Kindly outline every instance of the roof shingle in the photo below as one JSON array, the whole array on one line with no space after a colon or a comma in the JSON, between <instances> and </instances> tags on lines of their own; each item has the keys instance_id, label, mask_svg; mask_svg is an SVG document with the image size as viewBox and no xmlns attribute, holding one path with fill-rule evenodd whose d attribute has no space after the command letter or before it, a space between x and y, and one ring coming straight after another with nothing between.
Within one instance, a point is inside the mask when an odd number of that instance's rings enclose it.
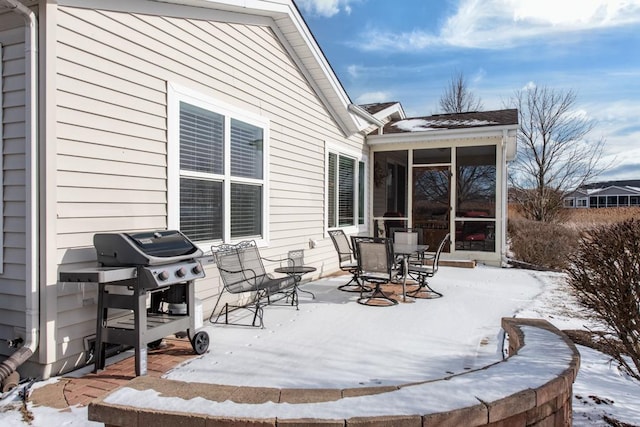
<instances>
[{"instance_id":1,"label":"roof shingle","mask_svg":"<svg viewBox=\"0 0 640 427\"><path fill-rule=\"evenodd\" d=\"M429 131L445 129L458 129L491 126L518 125L518 113L517 109L506 109L504 110L443 114L392 121L385 125L383 134L394 133Z\"/></svg>"}]
</instances>

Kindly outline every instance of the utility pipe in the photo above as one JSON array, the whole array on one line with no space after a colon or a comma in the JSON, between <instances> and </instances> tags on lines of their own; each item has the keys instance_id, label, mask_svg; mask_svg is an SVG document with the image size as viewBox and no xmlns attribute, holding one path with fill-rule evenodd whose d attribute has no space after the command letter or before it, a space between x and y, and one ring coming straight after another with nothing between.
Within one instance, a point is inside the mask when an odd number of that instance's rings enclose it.
<instances>
[{"instance_id":1,"label":"utility pipe","mask_svg":"<svg viewBox=\"0 0 640 427\"><path fill-rule=\"evenodd\" d=\"M502 215L501 222L501 254L500 252L501 260L501 266L504 267L508 265L508 260L506 246L507 242L508 218L508 187L507 183L508 179L508 165L506 157L508 141L508 131L503 128L502 145L501 143L502 157L501 161L503 174L501 182L501 193L502 191L501 204Z\"/></svg>"},{"instance_id":2,"label":"utility pipe","mask_svg":"<svg viewBox=\"0 0 640 427\"><path fill-rule=\"evenodd\" d=\"M39 299L40 295L38 265L38 226L37 222L38 210L38 178L37 174L38 146L37 138L38 116L37 96L38 88L37 82L38 76L37 68L38 54L37 38L38 34L38 24L36 16L33 11L17 0L0 0L0 6L8 9L22 16L25 21L25 78L27 82L25 90L25 120L26 124L25 143L26 208L27 213L26 230L26 244L27 266L25 278L29 287L25 298L26 334L24 344L7 359L0 364L0 382L4 382L10 376L25 362L33 355L38 347L38 337L40 313L39 308Z\"/></svg>"}]
</instances>

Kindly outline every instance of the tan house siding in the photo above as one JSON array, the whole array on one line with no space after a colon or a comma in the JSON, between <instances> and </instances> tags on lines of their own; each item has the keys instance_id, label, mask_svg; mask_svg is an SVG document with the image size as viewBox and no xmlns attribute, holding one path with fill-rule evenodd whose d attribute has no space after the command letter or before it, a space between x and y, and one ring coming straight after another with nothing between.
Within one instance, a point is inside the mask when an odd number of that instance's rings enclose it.
<instances>
[{"instance_id":1,"label":"tan house siding","mask_svg":"<svg viewBox=\"0 0 640 427\"><path fill-rule=\"evenodd\" d=\"M178 209L168 205L167 158L167 84L174 83L269 120L269 246L262 251L266 256L279 256L294 248L307 248L307 259L323 273L337 269L337 257L330 240L324 238L325 144L343 145L351 151L364 152L363 135L346 138L273 31L262 18L256 22L230 23L95 10L61 6L57 15L57 160L57 261L65 268L71 264L96 262L91 240L95 232L129 231L167 228L169 209ZM95 285L58 284L58 337L56 361L72 357L83 349L83 337L95 332ZM215 267L206 266L207 278L197 281L196 290L206 313L212 309L220 287ZM309 238L321 241L316 249L309 249Z\"/></svg>"},{"instance_id":2,"label":"tan house siding","mask_svg":"<svg viewBox=\"0 0 640 427\"><path fill-rule=\"evenodd\" d=\"M0 355L11 354L14 350L7 348L3 340L14 339L18 330L25 328L26 257L25 246L26 233L25 210L26 191L25 170L25 93L24 28L21 18L3 13L0 17L2 28L16 27L0 32L2 82L2 135L1 148L2 175L0 192L2 199L2 233L0 240L2 247L2 270L0 274L0 309L4 313L0 318Z\"/></svg>"}]
</instances>

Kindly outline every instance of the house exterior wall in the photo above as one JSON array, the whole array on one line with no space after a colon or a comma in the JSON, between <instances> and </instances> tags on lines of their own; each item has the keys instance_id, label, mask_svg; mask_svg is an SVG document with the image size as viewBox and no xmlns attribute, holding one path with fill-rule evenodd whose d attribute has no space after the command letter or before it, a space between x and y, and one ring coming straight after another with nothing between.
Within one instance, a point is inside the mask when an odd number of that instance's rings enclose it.
<instances>
[{"instance_id":1,"label":"house exterior wall","mask_svg":"<svg viewBox=\"0 0 640 427\"><path fill-rule=\"evenodd\" d=\"M26 144L25 121L25 37L24 22L18 15L3 12L0 16L0 42L2 81L1 101L2 135L0 139L2 172L0 179L1 186L0 190L2 202L0 232L0 254L2 267L0 273L0 350L0 356L12 354L15 350L7 347L6 340L10 340L24 334L25 324L26 267L26 201L25 148Z\"/></svg>"},{"instance_id":2,"label":"house exterior wall","mask_svg":"<svg viewBox=\"0 0 640 427\"><path fill-rule=\"evenodd\" d=\"M56 144L56 212L48 212L48 218L55 217L55 262L63 269L95 265L95 255L92 242L93 233L161 229L169 227L169 217L179 208L168 203L168 180L167 87L176 84L249 113L269 119L270 126L269 169L269 244L260 251L266 256L277 257L294 248L306 248L305 260L318 268L318 275L337 270L337 257L330 240L325 238L324 204L325 190L325 143L333 143L357 152L366 151L362 134L345 138L305 78L265 20L237 15L237 22L229 22L229 13L221 21L201 20L202 10L193 9L192 19L177 18L177 9L157 3L147 14L60 6L55 15L57 41L55 45L55 127L47 142ZM56 306L55 355L50 355L53 374L74 368L85 345L83 339L95 333L97 292L95 285L61 283L49 276L47 286L56 286ZM212 309L221 287L216 268L205 264L207 277L196 283L196 297L202 300L205 315ZM316 248L309 249L310 238L320 241ZM189 15L189 8L180 8L180 15Z\"/></svg>"}]
</instances>

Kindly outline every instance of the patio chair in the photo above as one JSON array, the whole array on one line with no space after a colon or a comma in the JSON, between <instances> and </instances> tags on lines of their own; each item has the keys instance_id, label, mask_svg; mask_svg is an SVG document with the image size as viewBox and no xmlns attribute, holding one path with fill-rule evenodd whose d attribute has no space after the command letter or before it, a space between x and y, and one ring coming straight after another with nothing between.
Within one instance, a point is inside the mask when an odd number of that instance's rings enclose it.
<instances>
[{"instance_id":1,"label":"patio chair","mask_svg":"<svg viewBox=\"0 0 640 427\"><path fill-rule=\"evenodd\" d=\"M224 323L232 325L264 327L263 316L263 306L271 302L270 298L274 293L284 292L291 297L297 308L297 299L295 283L295 279L289 276L275 277L266 273L262 260L255 241L244 241L234 245L222 245L212 247L212 252L224 286L223 290L219 295L209 320L213 323L221 323L220 318L224 313ZM242 308L246 309L253 313L253 319L251 324L229 322L229 311ZM227 302L222 310L216 315L216 309L225 291L231 294L238 295L244 294L245 301L243 304L233 305ZM262 301L266 299L266 304Z\"/></svg>"},{"instance_id":2,"label":"patio chair","mask_svg":"<svg viewBox=\"0 0 640 427\"><path fill-rule=\"evenodd\" d=\"M433 257L427 257L426 260L427 263L422 265L413 264L408 266L408 271L410 275L415 275L419 287L407 293L407 295L417 298L431 299L443 297L443 294L431 288L428 283L428 279L432 277L437 273L439 266L439 261L442 250L448 241L451 234L447 233L440 243Z\"/></svg>"},{"instance_id":3,"label":"patio chair","mask_svg":"<svg viewBox=\"0 0 640 427\"><path fill-rule=\"evenodd\" d=\"M381 288L382 284L389 283L392 279L392 269L394 261L393 256L393 244L391 239L381 238L372 238L368 240L363 239L354 243L356 245L359 273L359 278L364 282L370 283L375 286L369 295L363 295L363 291L357 301L357 302L364 305L377 306L389 306L398 304L398 301L392 298L383 292Z\"/></svg>"},{"instance_id":4,"label":"patio chair","mask_svg":"<svg viewBox=\"0 0 640 427\"><path fill-rule=\"evenodd\" d=\"M329 233L339 258L339 265L341 270L350 273L352 276L351 280L345 284L338 287L338 289L347 292L352 292L371 291L371 289L363 285L358 278L358 265L355 259L355 250L349 245L349 241L343 230L330 230Z\"/></svg>"}]
</instances>

